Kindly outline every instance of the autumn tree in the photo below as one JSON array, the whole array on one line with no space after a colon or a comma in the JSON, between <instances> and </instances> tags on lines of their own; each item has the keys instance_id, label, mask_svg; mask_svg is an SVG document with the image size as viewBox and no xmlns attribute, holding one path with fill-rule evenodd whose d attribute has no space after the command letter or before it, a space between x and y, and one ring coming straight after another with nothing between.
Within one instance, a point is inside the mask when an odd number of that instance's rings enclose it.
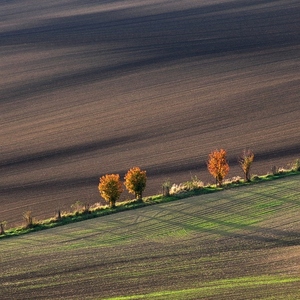
<instances>
[{"instance_id":1,"label":"autumn tree","mask_svg":"<svg viewBox=\"0 0 300 300\"><path fill-rule=\"evenodd\" d=\"M242 154L238 157L238 162L244 174L245 178L245 179L248 183L251 179L250 178L250 169L252 164L254 160L254 153L250 150L244 150Z\"/></svg>"},{"instance_id":2,"label":"autumn tree","mask_svg":"<svg viewBox=\"0 0 300 300\"><path fill-rule=\"evenodd\" d=\"M218 150L220 151L216 150L214 151L209 154L209 159L207 163L207 167L212 176L216 179L216 185L221 186L223 180L228 173L230 169L226 159L226 151L223 149Z\"/></svg>"},{"instance_id":3,"label":"autumn tree","mask_svg":"<svg viewBox=\"0 0 300 300\"><path fill-rule=\"evenodd\" d=\"M132 167L127 173L124 178L125 180L125 186L129 193L130 193L134 194L136 199L142 199L142 194L145 189L146 185L147 178L146 175L146 171L142 171L139 167Z\"/></svg>"},{"instance_id":4,"label":"autumn tree","mask_svg":"<svg viewBox=\"0 0 300 300\"><path fill-rule=\"evenodd\" d=\"M98 186L98 190L99 190L101 196L108 202L110 207L115 207L115 204L118 199L123 191L122 184L119 174L110 174L103 176L100 178L100 182Z\"/></svg>"}]
</instances>

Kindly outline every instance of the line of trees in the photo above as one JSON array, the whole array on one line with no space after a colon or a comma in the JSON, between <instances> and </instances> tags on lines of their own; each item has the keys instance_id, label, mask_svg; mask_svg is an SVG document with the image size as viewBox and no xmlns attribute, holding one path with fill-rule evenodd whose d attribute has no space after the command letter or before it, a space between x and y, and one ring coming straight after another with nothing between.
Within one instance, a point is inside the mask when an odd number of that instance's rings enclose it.
<instances>
[{"instance_id":1,"label":"line of trees","mask_svg":"<svg viewBox=\"0 0 300 300\"><path fill-rule=\"evenodd\" d=\"M122 192L124 191L122 182L121 182L119 174L109 174L101 177L98 187L101 196L108 202L110 207L115 207L115 203L119 198ZM133 193L137 200L142 199L142 194L145 189L147 180L146 171L141 170L139 167L132 167L126 174L124 178L125 181L124 184L129 193Z\"/></svg>"},{"instance_id":2,"label":"line of trees","mask_svg":"<svg viewBox=\"0 0 300 300\"><path fill-rule=\"evenodd\" d=\"M126 174L122 183L119 174L108 174L101 177L98 187L101 196L108 202L110 207L115 207L117 201L124 190L124 185L128 192L133 194L137 200L142 200L142 196L145 189L147 180L146 171L142 170L138 167L132 167ZM207 169L216 181L216 186L222 186L224 178L226 177L229 171L229 165L226 158L227 152L223 149L215 150L209 154L207 162ZM163 184L163 196L170 196L170 189L174 188L173 194L183 191L187 191L201 188L205 185L195 176L192 180L178 186L174 184L171 188L170 180ZM254 160L254 154L252 150L244 150L237 158L239 164L244 174L245 183L251 181L250 169ZM296 159L296 161L286 170L274 167L272 171L274 175L286 171L300 171L300 159ZM82 204L79 200L72 206L76 213L91 213L89 204ZM32 228L39 223L34 222L31 211L27 211L23 215L25 222L24 229ZM0 235L4 235L7 222L0 220ZM54 220L59 221L62 217L59 209Z\"/></svg>"},{"instance_id":3,"label":"line of trees","mask_svg":"<svg viewBox=\"0 0 300 300\"><path fill-rule=\"evenodd\" d=\"M220 149L221 150L216 150L210 153L207 165L208 170L212 176L216 179L216 185L221 186L224 179L228 173L230 168L226 158L227 154L226 150ZM242 153L238 158L238 162L244 174L245 180L247 182L251 181L250 171L252 164L254 160L254 155L253 151L248 149L243 151Z\"/></svg>"},{"instance_id":4,"label":"line of trees","mask_svg":"<svg viewBox=\"0 0 300 300\"><path fill-rule=\"evenodd\" d=\"M116 202L124 190L119 174L108 174L101 177L98 187L101 196L108 202L110 207L115 207ZM215 178L217 186L222 186L223 181L228 173L230 168L226 158L227 154L226 150L220 149L221 150L216 150L210 153L207 163L207 168L211 175ZM147 179L146 172L137 167L132 167L126 174L124 178L124 185L128 192L134 195L137 200L142 199L142 194L146 187L146 183ZM244 150L242 154L237 158L245 177L245 181L250 181L250 169L254 159L254 153L250 150Z\"/></svg>"}]
</instances>

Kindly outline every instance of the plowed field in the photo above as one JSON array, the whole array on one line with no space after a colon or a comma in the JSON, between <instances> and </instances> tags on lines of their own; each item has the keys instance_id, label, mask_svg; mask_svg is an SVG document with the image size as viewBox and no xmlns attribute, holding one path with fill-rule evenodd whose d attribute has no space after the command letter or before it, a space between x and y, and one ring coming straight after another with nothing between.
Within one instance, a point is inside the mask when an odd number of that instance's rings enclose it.
<instances>
[{"instance_id":1,"label":"plowed field","mask_svg":"<svg viewBox=\"0 0 300 300\"><path fill-rule=\"evenodd\" d=\"M77 201L92 203L100 201L97 187L100 175L119 172L122 177L130 167L139 166L147 171L148 183L145 196L160 192L162 183L167 179L176 183L188 180L194 175L206 182L212 180L206 169L207 154L216 148L225 148L228 152L231 169L229 176L242 175L236 163L236 156L245 148L252 148L256 155L253 173L266 174L273 165L284 166L300 156L300 107L299 103L300 81L300 2L296 0L231 1L227 0L169 1L161 0L103 1L81 0L17 0L1 1L0 18L0 210L0 220L6 220L10 226L21 223L23 211L31 210L36 218L52 217L58 208L65 210Z\"/></svg>"},{"instance_id":2,"label":"plowed field","mask_svg":"<svg viewBox=\"0 0 300 300\"><path fill-rule=\"evenodd\" d=\"M192 299L196 300L221 299L300 299L300 226L299 213L300 205L299 196L300 192L299 175L262 184L228 190L208 195L204 195L138 209L60 227L0 241L0 254L1 272L0 276L1 300L67 299L166 299L173 300Z\"/></svg>"}]
</instances>

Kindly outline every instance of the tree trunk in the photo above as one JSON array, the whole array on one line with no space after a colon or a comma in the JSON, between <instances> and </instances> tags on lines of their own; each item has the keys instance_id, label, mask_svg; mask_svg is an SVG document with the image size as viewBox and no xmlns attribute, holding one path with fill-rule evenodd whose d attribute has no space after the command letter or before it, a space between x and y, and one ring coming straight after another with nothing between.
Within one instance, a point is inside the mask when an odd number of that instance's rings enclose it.
<instances>
[{"instance_id":1,"label":"tree trunk","mask_svg":"<svg viewBox=\"0 0 300 300\"><path fill-rule=\"evenodd\" d=\"M0 223L0 235L4 235L5 234L4 227L3 223Z\"/></svg>"},{"instance_id":2,"label":"tree trunk","mask_svg":"<svg viewBox=\"0 0 300 300\"><path fill-rule=\"evenodd\" d=\"M170 196L170 190L169 186L163 186L163 196L166 197Z\"/></svg>"}]
</instances>

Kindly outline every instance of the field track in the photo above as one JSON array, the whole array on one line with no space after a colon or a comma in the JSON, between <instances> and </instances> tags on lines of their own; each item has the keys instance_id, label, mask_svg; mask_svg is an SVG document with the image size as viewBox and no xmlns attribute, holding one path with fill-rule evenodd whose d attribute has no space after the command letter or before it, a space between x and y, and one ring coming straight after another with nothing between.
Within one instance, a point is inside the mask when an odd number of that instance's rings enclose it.
<instances>
[{"instance_id":1,"label":"field track","mask_svg":"<svg viewBox=\"0 0 300 300\"><path fill-rule=\"evenodd\" d=\"M117 172L123 176L128 169L137 165L146 170L149 177L146 196L160 192L162 183L167 179L177 183L188 180L194 175L206 182L210 180L205 165L209 151L222 147L228 151L231 168L229 176L242 175L236 164L236 156L246 147L252 148L256 155L253 173L266 174L273 165L284 166L300 156L300 108L299 104L300 84L300 2L296 0L229 0L167 1L163 0L101 1L49 0L0 1L0 20L0 220L7 220L10 227L21 223L23 211L31 210L36 218L51 217L58 208L65 210L77 201L92 203L100 201L97 188L100 175Z\"/></svg>"},{"instance_id":2,"label":"field track","mask_svg":"<svg viewBox=\"0 0 300 300\"><path fill-rule=\"evenodd\" d=\"M255 185L227 190L213 194L198 196L124 212L13 238L0 240L0 254L1 272L0 276L1 300L50 299L113 299L152 299L173 300L192 299L196 300L237 299L300 299L300 222L299 217L300 195L299 175Z\"/></svg>"}]
</instances>

